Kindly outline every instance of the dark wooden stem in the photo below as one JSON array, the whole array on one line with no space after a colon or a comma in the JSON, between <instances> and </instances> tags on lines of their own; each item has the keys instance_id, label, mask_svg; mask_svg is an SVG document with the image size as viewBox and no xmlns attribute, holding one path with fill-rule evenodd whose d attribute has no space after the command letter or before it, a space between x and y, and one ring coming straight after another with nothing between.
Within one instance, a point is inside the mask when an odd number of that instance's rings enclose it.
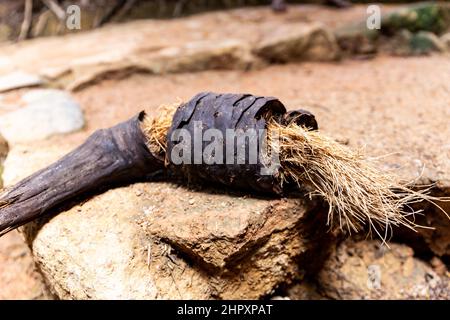
<instances>
[{"instance_id":1,"label":"dark wooden stem","mask_svg":"<svg viewBox=\"0 0 450 320\"><path fill-rule=\"evenodd\" d=\"M95 191L104 186L126 183L144 179L147 176L163 169L164 165L162 161L151 154L145 143L145 137L140 128L140 123L145 115L142 111L140 114L127 121L108 129L98 130L89 137L86 142L56 162L21 181L8 190L0 199L0 236L46 213L50 210L65 203L78 196Z\"/></svg>"}]
</instances>

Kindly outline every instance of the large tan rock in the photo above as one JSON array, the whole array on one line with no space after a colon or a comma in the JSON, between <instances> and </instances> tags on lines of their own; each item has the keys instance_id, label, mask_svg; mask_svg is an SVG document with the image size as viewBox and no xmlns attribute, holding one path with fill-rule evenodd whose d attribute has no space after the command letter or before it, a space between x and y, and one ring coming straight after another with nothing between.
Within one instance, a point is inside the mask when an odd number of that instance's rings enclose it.
<instances>
[{"instance_id":1,"label":"large tan rock","mask_svg":"<svg viewBox=\"0 0 450 320\"><path fill-rule=\"evenodd\" d=\"M421 225L428 228L421 228L416 232L401 228L394 229L394 233L398 239L411 245L418 254L429 254L430 252L438 256L450 256L450 222L448 217L450 213L450 201L441 201L435 203L439 206L437 206L432 203L422 203L420 207L425 214L416 216L416 222ZM447 197L450 192L450 188L448 187L444 189L438 189L434 191L436 196Z\"/></svg>"},{"instance_id":2,"label":"large tan rock","mask_svg":"<svg viewBox=\"0 0 450 320\"><path fill-rule=\"evenodd\" d=\"M448 33L447 33L441 36L441 38L440 38L442 42L445 46L447 51L450 52L450 32Z\"/></svg>"},{"instance_id":3,"label":"large tan rock","mask_svg":"<svg viewBox=\"0 0 450 320\"><path fill-rule=\"evenodd\" d=\"M372 30L368 29L365 23L362 23L347 25L338 29L334 30L335 37L343 55L371 55L377 53L377 39L379 36L378 30Z\"/></svg>"},{"instance_id":4,"label":"large tan rock","mask_svg":"<svg viewBox=\"0 0 450 320\"><path fill-rule=\"evenodd\" d=\"M306 280L298 283L296 283L287 289L285 298L292 300L323 300L330 299L325 296L319 292L319 290L317 286L314 282Z\"/></svg>"},{"instance_id":5,"label":"large tan rock","mask_svg":"<svg viewBox=\"0 0 450 320\"><path fill-rule=\"evenodd\" d=\"M281 26L265 36L261 42L254 49L254 53L259 56L270 61L282 62L297 61L327 61L336 60L339 56L339 48L333 34L320 24L312 23L314 24L294 24Z\"/></svg>"},{"instance_id":6,"label":"large tan rock","mask_svg":"<svg viewBox=\"0 0 450 320\"><path fill-rule=\"evenodd\" d=\"M3 171L3 165L4 161L6 158L9 151L9 145L8 143L2 135L0 133L0 188L3 188L3 181L1 175L1 174Z\"/></svg>"},{"instance_id":7,"label":"large tan rock","mask_svg":"<svg viewBox=\"0 0 450 320\"><path fill-rule=\"evenodd\" d=\"M209 281L213 295L222 298L257 298L270 293L280 283L288 283L293 279L300 277L307 265L297 264L299 259L314 255L313 251L327 243L327 238L323 212L314 211L315 218L308 219L309 214L314 210L310 203L295 199L272 200L251 198L247 196L218 193L205 189L201 193L188 190L184 187L178 187L175 191L172 185L163 185L152 192L153 201L143 225L150 236L171 244L180 251L190 257L199 266L209 271L210 277ZM179 200L174 201L173 196Z\"/></svg>"},{"instance_id":8,"label":"large tan rock","mask_svg":"<svg viewBox=\"0 0 450 320\"><path fill-rule=\"evenodd\" d=\"M110 190L72 207L50 219L45 218L22 229L31 247L36 262L53 292L60 298L69 299L140 299L243 298L254 299L270 294L280 284L301 278L304 271L311 263L310 259L318 260L315 252L328 245L331 234L326 231L324 211L319 210L315 203L294 199L279 200L250 197L244 194L229 194L216 190L193 190L172 183L148 182ZM53 161L69 149L62 146L31 149L18 145L13 148L6 162L5 179L8 185Z\"/></svg>"},{"instance_id":9,"label":"large tan rock","mask_svg":"<svg viewBox=\"0 0 450 320\"><path fill-rule=\"evenodd\" d=\"M414 253L412 249L404 245L389 243L390 248L380 246L379 242L373 241L354 242L349 240L340 245L327 261L318 276L318 281L322 292L327 296L334 299L450 299L450 281L448 274L440 276L426 263L414 257Z\"/></svg>"},{"instance_id":10,"label":"large tan rock","mask_svg":"<svg viewBox=\"0 0 450 320\"><path fill-rule=\"evenodd\" d=\"M68 85L68 89L73 90L79 89L103 79L106 76L123 76L136 71L158 74L189 72L208 70L223 70L238 69L243 70L248 69L258 64L257 59L251 55L249 46L245 42L234 39L226 39L228 40L210 41L197 41L178 46L170 46L157 50L141 50L118 60L116 58L105 56L101 57L102 63L96 62L90 59L79 60L71 66L71 71L74 76Z\"/></svg>"},{"instance_id":11,"label":"large tan rock","mask_svg":"<svg viewBox=\"0 0 450 320\"><path fill-rule=\"evenodd\" d=\"M41 85L43 84L43 80L38 76L33 74L29 74L24 72L15 72L0 76L0 92L8 91L10 90Z\"/></svg>"}]
</instances>

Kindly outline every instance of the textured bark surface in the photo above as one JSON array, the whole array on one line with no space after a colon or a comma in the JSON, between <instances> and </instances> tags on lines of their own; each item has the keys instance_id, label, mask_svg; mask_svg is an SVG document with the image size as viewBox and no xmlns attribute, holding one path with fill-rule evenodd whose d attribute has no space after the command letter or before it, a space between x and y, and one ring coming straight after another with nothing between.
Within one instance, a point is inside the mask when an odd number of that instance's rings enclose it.
<instances>
[{"instance_id":1,"label":"textured bark surface","mask_svg":"<svg viewBox=\"0 0 450 320\"><path fill-rule=\"evenodd\" d=\"M282 193L281 184L277 175L278 169L275 169L273 174L262 173L262 169L268 168L268 164L263 163L261 155L266 154L265 145L267 122L272 117L280 123L286 123L292 121L317 129L317 124L312 114L306 111L300 110L286 113L286 108L277 98L271 97L256 96L249 94L220 94L209 92L202 92L178 108L173 118L172 125L167 134L168 145L166 159L173 171L181 173L191 180L202 180L218 182L231 187L270 193ZM202 139L205 131L211 129L219 130L223 140L218 142L222 145L222 154L215 157L214 163L205 163L204 156L211 141L202 141L201 148L196 149L197 139ZM175 164L173 160L173 154L179 152L180 147L191 152L188 158L189 163ZM190 135L190 141L186 142L178 136L178 130L186 130ZM250 153L257 150L257 160L252 162ZM227 131L231 131L236 136L229 136ZM231 162L227 157L227 151L231 156Z\"/></svg>"},{"instance_id":2,"label":"textured bark surface","mask_svg":"<svg viewBox=\"0 0 450 320\"><path fill-rule=\"evenodd\" d=\"M89 137L86 142L53 164L37 172L8 189L6 193L0 200L3 206L0 210L0 235L5 233L48 212L52 209L67 202L76 197L91 192L96 192L100 188L110 185L119 184L143 179L148 175L164 168L161 160L154 157L146 147L144 136L140 128L140 122L145 113L140 113L139 115L127 121L108 129L99 130Z\"/></svg>"}]
</instances>

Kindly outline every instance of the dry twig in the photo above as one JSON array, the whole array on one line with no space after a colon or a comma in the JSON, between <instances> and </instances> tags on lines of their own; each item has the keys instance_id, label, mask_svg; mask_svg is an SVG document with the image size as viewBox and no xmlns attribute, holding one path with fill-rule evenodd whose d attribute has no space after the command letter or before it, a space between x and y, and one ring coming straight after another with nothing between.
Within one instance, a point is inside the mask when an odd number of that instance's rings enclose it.
<instances>
[{"instance_id":1,"label":"dry twig","mask_svg":"<svg viewBox=\"0 0 450 320\"><path fill-rule=\"evenodd\" d=\"M22 23L20 33L18 37L18 41L21 41L27 39L28 37L32 21L33 1L31 0L26 0L25 3L24 15L24 19Z\"/></svg>"},{"instance_id":2,"label":"dry twig","mask_svg":"<svg viewBox=\"0 0 450 320\"><path fill-rule=\"evenodd\" d=\"M66 14L64 10L56 1L52 0L41 0L48 8L48 9L54 13L57 18L61 21L64 21L66 17Z\"/></svg>"}]
</instances>

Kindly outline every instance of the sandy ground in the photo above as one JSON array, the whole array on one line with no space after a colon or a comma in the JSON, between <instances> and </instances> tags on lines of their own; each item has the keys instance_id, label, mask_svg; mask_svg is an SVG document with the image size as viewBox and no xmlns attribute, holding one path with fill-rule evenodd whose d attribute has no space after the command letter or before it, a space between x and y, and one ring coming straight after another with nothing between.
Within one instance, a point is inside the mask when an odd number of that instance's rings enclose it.
<instances>
[{"instance_id":1,"label":"sandy ground","mask_svg":"<svg viewBox=\"0 0 450 320\"><path fill-rule=\"evenodd\" d=\"M47 294L40 275L34 268L34 264L32 260L30 251L24 243L22 238L16 230L1 238L0 243L0 300L7 299L44 299L49 298Z\"/></svg>"}]
</instances>

